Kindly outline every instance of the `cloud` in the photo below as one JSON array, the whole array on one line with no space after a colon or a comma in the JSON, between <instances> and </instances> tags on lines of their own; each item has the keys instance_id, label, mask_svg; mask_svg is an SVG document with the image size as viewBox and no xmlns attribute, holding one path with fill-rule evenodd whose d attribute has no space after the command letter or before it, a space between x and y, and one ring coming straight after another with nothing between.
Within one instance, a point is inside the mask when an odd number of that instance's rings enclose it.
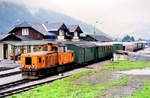
<instances>
[{"instance_id":1,"label":"cloud","mask_svg":"<svg viewBox=\"0 0 150 98\"><path fill-rule=\"evenodd\" d=\"M101 29L103 31L107 34L113 36L119 36L121 37L127 34L132 34L132 32L135 32L137 34L135 35L138 39L137 33L138 35L139 33L140 37L145 37L145 35L142 35L141 33L142 31L146 33L150 33L150 29L147 25L149 25L150 23L150 12L149 14L150 6L150 1L148 0L2 0L0 1L11 2L22 5L29 9L30 12L34 14L34 13L38 12L38 9L41 8L54 11L63 13L83 21L89 24L93 25L95 24L97 28ZM96 21L99 21L99 23L96 23ZM148 38L150 38L150 36L146 36Z\"/></svg>"}]
</instances>

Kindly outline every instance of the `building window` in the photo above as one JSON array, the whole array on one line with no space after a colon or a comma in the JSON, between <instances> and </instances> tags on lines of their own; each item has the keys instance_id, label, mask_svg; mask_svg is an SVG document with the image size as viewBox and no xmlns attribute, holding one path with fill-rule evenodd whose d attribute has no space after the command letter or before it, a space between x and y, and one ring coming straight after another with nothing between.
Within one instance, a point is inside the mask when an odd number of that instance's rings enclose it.
<instances>
[{"instance_id":1,"label":"building window","mask_svg":"<svg viewBox=\"0 0 150 98\"><path fill-rule=\"evenodd\" d=\"M64 31L63 30L59 30L59 35L62 36L64 35Z\"/></svg>"},{"instance_id":2,"label":"building window","mask_svg":"<svg viewBox=\"0 0 150 98\"><path fill-rule=\"evenodd\" d=\"M30 53L31 51L31 46L27 46L27 53Z\"/></svg>"},{"instance_id":3,"label":"building window","mask_svg":"<svg viewBox=\"0 0 150 98\"><path fill-rule=\"evenodd\" d=\"M74 31L74 36L77 37L78 36L76 31L75 33Z\"/></svg>"},{"instance_id":4,"label":"building window","mask_svg":"<svg viewBox=\"0 0 150 98\"><path fill-rule=\"evenodd\" d=\"M22 35L29 35L29 29L27 27L26 29L22 29Z\"/></svg>"}]
</instances>

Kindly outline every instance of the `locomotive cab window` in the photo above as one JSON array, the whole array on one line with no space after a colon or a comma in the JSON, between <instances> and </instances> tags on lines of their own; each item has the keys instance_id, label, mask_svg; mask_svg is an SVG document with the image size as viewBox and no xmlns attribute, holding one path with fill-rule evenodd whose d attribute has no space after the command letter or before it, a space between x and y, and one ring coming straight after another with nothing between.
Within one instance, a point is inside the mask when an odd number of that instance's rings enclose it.
<instances>
[{"instance_id":1,"label":"locomotive cab window","mask_svg":"<svg viewBox=\"0 0 150 98\"><path fill-rule=\"evenodd\" d=\"M41 63L41 58L39 58L39 63Z\"/></svg>"},{"instance_id":2,"label":"locomotive cab window","mask_svg":"<svg viewBox=\"0 0 150 98\"><path fill-rule=\"evenodd\" d=\"M64 52L67 52L67 47L65 46L64 48Z\"/></svg>"},{"instance_id":3,"label":"locomotive cab window","mask_svg":"<svg viewBox=\"0 0 150 98\"><path fill-rule=\"evenodd\" d=\"M74 57L74 53L72 53L72 57Z\"/></svg>"},{"instance_id":4,"label":"locomotive cab window","mask_svg":"<svg viewBox=\"0 0 150 98\"><path fill-rule=\"evenodd\" d=\"M57 47L52 47L52 51L58 52L58 51Z\"/></svg>"},{"instance_id":5,"label":"locomotive cab window","mask_svg":"<svg viewBox=\"0 0 150 98\"><path fill-rule=\"evenodd\" d=\"M64 47L60 47L60 52L63 53L65 52L65 48Z\"/></svg>"},{"instance_id":6,"label":"locomotive cab window","mask_svg":"<svg viewBox=\"0 0 150 98\"><path fill-rule=\"evenodd\" d=\"M48 51L48 47L44 47L44 51Z\"/></svg>"},{"instance_id":7,"label":"locomotive cab window","mask_svg":"<svg viewBox=\"0 0 150 98\"><path fill-rule=\"evenodd\" d=\"M31 57L26 57L25 60L25 64L27 65L31 65L32 64L32 60Z\"/></svg>"}]
</instances>

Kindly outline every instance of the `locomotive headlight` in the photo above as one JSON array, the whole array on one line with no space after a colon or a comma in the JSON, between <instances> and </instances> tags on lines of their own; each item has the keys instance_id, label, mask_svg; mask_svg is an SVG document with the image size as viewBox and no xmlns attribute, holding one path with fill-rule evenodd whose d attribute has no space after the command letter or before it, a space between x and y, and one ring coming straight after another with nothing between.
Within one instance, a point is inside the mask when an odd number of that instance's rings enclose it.
<instances>
[{"instance_id":1,"label":"locomotive headlight","mask_svg":"<svg viewBox=\"0 0 150 98\"><path fill-rule=\"evenodd\" d=\"M22 64L22 67L24 67L24 64Z\"/></svg>"},{"instance_id":2,"label":"locomotive headlight","mask_svg":"<svg viewBox=\"0 0 150 98\"><path fill-rule=\"evenodd\" d=\"M33 63L32 67L35 68L35 65Z\"/></svg>"}]
</instances>

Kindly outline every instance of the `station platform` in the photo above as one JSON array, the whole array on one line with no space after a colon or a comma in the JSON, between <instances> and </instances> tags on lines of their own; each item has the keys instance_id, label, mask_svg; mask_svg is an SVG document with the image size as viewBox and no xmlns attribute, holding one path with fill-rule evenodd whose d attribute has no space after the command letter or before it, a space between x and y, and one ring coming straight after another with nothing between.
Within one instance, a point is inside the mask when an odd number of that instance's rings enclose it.
<instances>
[{"instance_id":1,"label":"station platform","mask_svg":"<svg viewBox=\"0 0 150 98\"><path fill-rule=\"evenodd\" d=\"M15 61L15 64L13 60L3 60L1 61L0 62L0 68L15 68L20 66L20 61Z\"/></svg>"}]
</instances>

